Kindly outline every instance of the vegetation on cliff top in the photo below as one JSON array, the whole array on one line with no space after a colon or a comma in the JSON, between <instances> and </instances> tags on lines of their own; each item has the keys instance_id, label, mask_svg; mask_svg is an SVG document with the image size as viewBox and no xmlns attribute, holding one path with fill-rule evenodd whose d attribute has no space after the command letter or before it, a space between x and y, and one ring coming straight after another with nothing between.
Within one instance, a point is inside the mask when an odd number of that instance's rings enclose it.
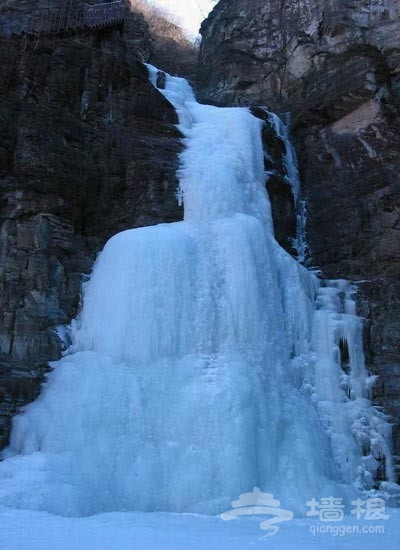
<instances>
[{"instance_id":1,"label":"vegetation on cliff top","mask_svg":"<svg viewBox=\"0 0 400 550\"><path fill-rule=\"evenodd\" d=\"M198 52L198 48L196 44L189 40L182 29L174 20L174 16L167 11L155 6L146 0L128 0L133 11L142 13L148 25L153 41L153 45L151 58L151 62L155 65L174 75L187 76L191 76L197 60Z\"/></svg>"}]
</instances>

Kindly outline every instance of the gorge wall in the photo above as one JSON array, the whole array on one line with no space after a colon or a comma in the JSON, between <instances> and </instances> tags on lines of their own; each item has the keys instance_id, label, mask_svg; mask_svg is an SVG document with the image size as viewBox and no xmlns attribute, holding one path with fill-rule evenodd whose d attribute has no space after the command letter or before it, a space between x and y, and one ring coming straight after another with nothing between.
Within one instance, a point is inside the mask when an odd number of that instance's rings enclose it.
<instances>
[{"instance_id":1,"label":"gorge wall","mask_svg":"<svg viewBox=\"0 0 400 550\"><path fill-rule=\"evenodd\" d=\"M278 113L290 112L292 137L296 145L308 214L307 237L311 264L319 268L324 277L350 279L359 283L358 310L367 320L365 332L368 366L380 378L374 389L374 402L398 419L400 415L400 110L400 0L221 0L202 26L202 40L198 79L199 92L203 100L222 105L265 105ZM395 453L400 454L399 425L394 425Z\"/></svg>"},{"instance_id":2,"label":"gorge wall","mask_svg":"<svg viewBox=\"0 0 400 550\"><path fill-rule=\"evenodd\" d=\"M140 14L131 12L122 28L40 37L0 36L0 438L0 448L7 443L11 416L17 412L20 406L36 397L49 361L60 357L63 344L56 327L69 322L78 311L81 283L91 270L96 255L110 236L123 229L182 219L182 213L176 199L177 181L175 175L181 143L174 109L149 82L147 71L141 62L151 57L152 41L146 22ZM5 31L18 15L13 9L37 7L38 2L7 2L0 16Z\"/></svg>"}]
</instances>

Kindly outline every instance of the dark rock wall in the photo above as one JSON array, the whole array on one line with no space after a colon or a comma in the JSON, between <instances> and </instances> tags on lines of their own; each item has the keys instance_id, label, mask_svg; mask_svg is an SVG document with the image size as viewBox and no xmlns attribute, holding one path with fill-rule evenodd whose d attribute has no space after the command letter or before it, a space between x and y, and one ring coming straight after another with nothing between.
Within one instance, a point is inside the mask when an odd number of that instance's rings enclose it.
<instances>
[{"instance_id":1,"label":"dark rock wall","mask_svg":"<svg viewBox=\"0 0 400 550\"><path fill-rule=\"evenodd\" d=\"M36 396L48 362L60 357L62 343L55 330L58 325L68 322L77 313L82 280L90 273L93 261L107 239L120 230L181 219L182 213L176 199L177 181L175 175L181 144L175 111L159 92L148 83L147 72L140 60L149 53L150 37L142 17L131 14L123 30L114 29L85 34L35 39L0 37L0 403L0 448L7 442L11 415L22 405Z\"/></svg>"},{"instance_id":2,"label":"dark rock wall","mask_svg":"<svg viewBox=\"0 0 400 550\"><path fill-rule=\"evenodd\" d=\"M204 100L219 104L265 105L274 111L291 113L293 138L297 148L308 213L307 235L312 264L319 267L327 278L341 277L361 282L359 304L360 314L366 317L366 339L369 368L381 378L374 391L374 400L396 418L400 416L400 73L400 0L221 0L202 27L203 38L198 75L199 93ZM400 436L395 426L395 452L400 455Z\"/></svg>"}]
</instances>

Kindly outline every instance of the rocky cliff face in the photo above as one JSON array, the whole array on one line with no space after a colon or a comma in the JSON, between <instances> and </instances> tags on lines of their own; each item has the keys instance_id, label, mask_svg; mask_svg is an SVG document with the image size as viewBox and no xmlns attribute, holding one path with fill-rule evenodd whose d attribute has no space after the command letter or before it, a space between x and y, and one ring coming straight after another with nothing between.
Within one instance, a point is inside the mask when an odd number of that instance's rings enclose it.
<instances>
[{"instance_id":1,"label":"rocky cliff face","mask_svg":"<svg viewBox=\"0 0 400 550\"><path fill-rule=\"evenodd\" d=\"M366 339L369 368L381 378L375 388L374 400L396 418L400 416L400 159L400 0L221 0L202 27L202 41L199 71L199 90L203 99L218 104L265 105L276 111L291 113L293 139L296 143L308 213L307 236L313 265L318 266L327 278L341 277L360 282L359 311L366 319ZM395 425L395 452L400 455L400 436Z\"/></svg>"},{"instance_id":2,"label":"rocky cliff face","mask_svg":"<svg viewBox=\"0 0 400 550\"><path fill-rule=\"evenodd\" d=\"M0 448L7 442L11 415L17 411L19 406L36 397L48 361L59 358L63 345L57 326L67 323L77 313L81 283L90 271L93 261L107 238L123 229L181 219L182 213L175 196L177 184L175 173L181 145L175 110L151 84L141 60L149 55L151 40L142 16L131 14L122 29L112 29L94 32L29 39L18 37L0 37L0 435Z\"/></svg>"}]
</instances>

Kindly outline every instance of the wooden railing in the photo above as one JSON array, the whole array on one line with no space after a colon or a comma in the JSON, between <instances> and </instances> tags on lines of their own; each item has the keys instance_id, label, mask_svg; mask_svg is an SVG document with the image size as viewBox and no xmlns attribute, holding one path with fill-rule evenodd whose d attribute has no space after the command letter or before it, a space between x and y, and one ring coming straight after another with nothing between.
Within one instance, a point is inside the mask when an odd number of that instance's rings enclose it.
<instances>
[{"instance_id":1,"label":"wooden railing","mask_svg":"<svg viewBox=\"0 0 400 550\"><path fill-rule=\"evenodd\" d=\"M29 13L23 19L18 26L14 30L14 34L36 35L45 34L55 34L70 31L76 31L80 29L93 29L112 26L120 24L124 21L126 13L126 7L124 1L120 0L105 3L93 4L87 4L81 3L77 4L75 0L64 0L59 7L42 8Z\"/></svg>"}]
</instances>

